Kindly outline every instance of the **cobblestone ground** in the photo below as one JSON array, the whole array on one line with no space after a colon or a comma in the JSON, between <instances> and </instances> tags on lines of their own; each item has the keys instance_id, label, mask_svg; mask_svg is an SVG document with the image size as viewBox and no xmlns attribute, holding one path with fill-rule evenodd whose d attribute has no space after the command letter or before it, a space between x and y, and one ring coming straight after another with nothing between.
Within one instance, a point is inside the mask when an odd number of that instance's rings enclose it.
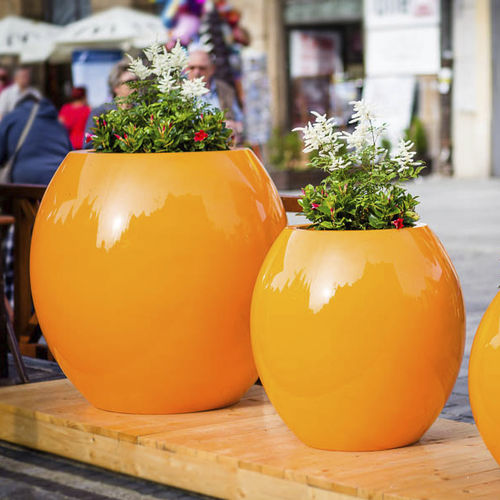
<instances>
[{"instance_id":1,"label":"cobblestone ground","mask_svg":"<svg viewBox=\"0 0 500 500\"><path fill-rule=\"evenodd\" d=\"M462 181L451 179L430 177L411 185L410 190L421 197L420 213L423 222L427 223L441 239L455 266L462 285L467 314L467 337L465 353L460 374L452 394L441 415L446 418L473 423L467 392L467 368L473 337L482 315L497 292L500 281L500 188L500 181L494 180L480 181ZM76 499L160 499L193 500L207 497L119 474L43 453L0 442L0 499L45 499L49 500ZM63 376L56 364L26 358L31 381L46 380ZM292 215L290 222L295 224L303 221Z\"/></svg>"},{"instance_id":2,"label":"cobblestone ground","mask_svg":"<svg viewBox=\"0 0 500 500\"><path fill-rule=\"evenodd\" d=\"M26 500L30 499L57 500L79 499L94 500L114 499L141 500L152 499L199 500L207 497L125 475L110 472L80 463L16 446L0 441L0 500Z\"/></svg>"}]
</instances>

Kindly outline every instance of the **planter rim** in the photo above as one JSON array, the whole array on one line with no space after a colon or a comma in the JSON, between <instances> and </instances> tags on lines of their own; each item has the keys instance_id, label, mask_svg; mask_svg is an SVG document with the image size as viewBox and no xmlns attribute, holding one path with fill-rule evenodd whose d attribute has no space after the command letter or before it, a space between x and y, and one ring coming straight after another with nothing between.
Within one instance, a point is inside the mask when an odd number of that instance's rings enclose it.
<instances>
[{"instance_id":1,"label":"planter rim","mask_svg":"<svg viewBox=\"0 0 500 500\"><path fill-rule=\"evenodd\" d=\"M429 226L425 223L419 223L414 226L410 227L404 227L400 229L393 228L385 229L349 230L317 230L309 229L310 224L305 224L289 225L284 228L284 230L306 232L322 234L323 233L336 233L334 234L343 233L366 234L375 233L379 233L391 231L412 231L426 228Z\"/></svg>"},{"instance_id":2,"label":"planter rim","mask_svg":"<svg viewBox=\"0 0 500 500\"><path fill-rule=\"evenodd\" d=\"M102 156L117 156L124 157L128 156L151 155L156 155L160 156L169 155L196 155L204 153L205 154L236 153L247 152L251 152L255 154L250 148L236 148L236 149L208 151L177 152L153 152L147 153L143 152L129 153L122 152L118 153L100 152L93 149L86 150L86 149L75 150L68 152L68 155L79 154L88 154Z\"/></svg>"}]
</instances>

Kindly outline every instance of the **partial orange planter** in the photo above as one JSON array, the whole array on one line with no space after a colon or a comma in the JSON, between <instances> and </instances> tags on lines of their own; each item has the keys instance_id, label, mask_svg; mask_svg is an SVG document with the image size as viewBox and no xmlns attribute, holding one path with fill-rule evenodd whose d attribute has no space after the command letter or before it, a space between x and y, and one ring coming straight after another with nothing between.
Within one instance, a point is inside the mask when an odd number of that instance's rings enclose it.
<instances>
[{"instance_id":1,"label":"partial orange planter","mask_svg":"<svg viewBox=\"0 0 500 500\"><path fill-rule=\"evenodd\" d=\"M469 364L469 394L472 412L479 431L486 445L496 461L500 464L500 291L488 307L481 321L473 341Z\"/></svg>"},{"instance_id":2,"label":"partial orange planter","mask_svg":"<svg viewBox=\"0 0 500 500\"><path fill-rule=\"evenodd\" d=\"M258 271L268 249L285 224L286 216L279 196L268 174L250 150L220 152L135 154L70 153L58 169L43 198L34 227L31 251L31 278L33 298L39 322L50 348L64 372L90 403L101 409L133 413L168 413L207 410L236 402L256 380L257 376L251 350L249 326L251 295Z\"/></svg>"},{"instance_id":3,"label":"partial orange planter","mask_svg":"<svg viewBox=\"0 0 500 500\"><path fill-rule=\"evenodd\" d=\"M270 250L262 266L253 294L251 321L252 342L257 369L269 398L285 422L300 440L315 448L352 451L379 450L403 446L417 441L437 418L450 394L459 371L464 349L465 335L464 305L458 278L441 243L427 226L397 230L339 231L317 231L294 227L284 229Z\"/></svg>"}]
</instances>

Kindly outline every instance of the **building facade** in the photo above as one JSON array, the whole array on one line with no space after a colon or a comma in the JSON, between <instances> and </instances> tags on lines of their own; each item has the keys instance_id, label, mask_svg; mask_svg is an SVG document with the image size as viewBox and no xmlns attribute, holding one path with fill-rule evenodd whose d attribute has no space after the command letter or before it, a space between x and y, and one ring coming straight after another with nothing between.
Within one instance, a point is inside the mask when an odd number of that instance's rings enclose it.
<instances>
[{"instance_id":1,"label":"building facade","mask_svg":"<svg viewBox=\"0 0 500 500\"><path fill-rule=\"evenodd\" d=\"M334 114L341 122L346 119L346 103L354 98L370 95L383 105L393 103L394 110L387 120L399 122L399 131L409 124L410 118L419 118L426 129L428 154L432 159L434 173L451 173L458 178L500 176L500 74L500 60L495 56L500 50L500 2L493 0L321 0L230 0L230 4L242 12L241 23L251 34L251 49L266 55L269 81L271 114L274 126L285 131L307 120L311 109ZM17 15L63 24L79 17L118 5L132 7L152 13L159 11L158 5L148 0L3 0L0 4L0 16Z\"/></svg>"},{"instance_id":2,"label":"building facade","mask_svg":"<svg viewBox=\"0 0 500 500\"><path fill-rule=\"evenodd\" d=\"M500 41L498 33L500 22L498 2L487 0L462 0L454 2L453 10L453 70L452 135L454 175L465 178L476 177L500 176L500 146L495 138L500 131L500 123L492 111L500 107L500 93L498 89L499 81L498 75L499 65L494 56L500 49Z\"/></svg>"}]
</instances>

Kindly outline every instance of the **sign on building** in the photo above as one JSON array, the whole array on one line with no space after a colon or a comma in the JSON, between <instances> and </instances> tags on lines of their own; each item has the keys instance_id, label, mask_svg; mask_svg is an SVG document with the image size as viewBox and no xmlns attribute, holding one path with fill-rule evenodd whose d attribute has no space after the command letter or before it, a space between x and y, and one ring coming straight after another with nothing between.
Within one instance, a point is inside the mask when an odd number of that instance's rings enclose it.
<instances>
[{"instance_id":1,"label":"sign on building","mask_svg":"<svg viewBox=\"0 0 500 500\"><path fill-rule=\"evenodd\" d=\"M365 39L365 68L367 76L421 75L428 74L437 74L440 67L440 0L365 0L364 5Z\"/></svg>"},{"instance_id":2,"label":"sign on building","mask_svg":"<svg viewBox=\"0 0 500 500\"><path fill-rule=\"evenodd\" d=\"M420 75L437 75L440 69L440 0L364 0L365 42L365 80L363 96L368 102L374 102L389 124L388 137L395 146L397 136L401 137L410 122L414 105L416 77Z\"/></svg>"}]
</instances>

